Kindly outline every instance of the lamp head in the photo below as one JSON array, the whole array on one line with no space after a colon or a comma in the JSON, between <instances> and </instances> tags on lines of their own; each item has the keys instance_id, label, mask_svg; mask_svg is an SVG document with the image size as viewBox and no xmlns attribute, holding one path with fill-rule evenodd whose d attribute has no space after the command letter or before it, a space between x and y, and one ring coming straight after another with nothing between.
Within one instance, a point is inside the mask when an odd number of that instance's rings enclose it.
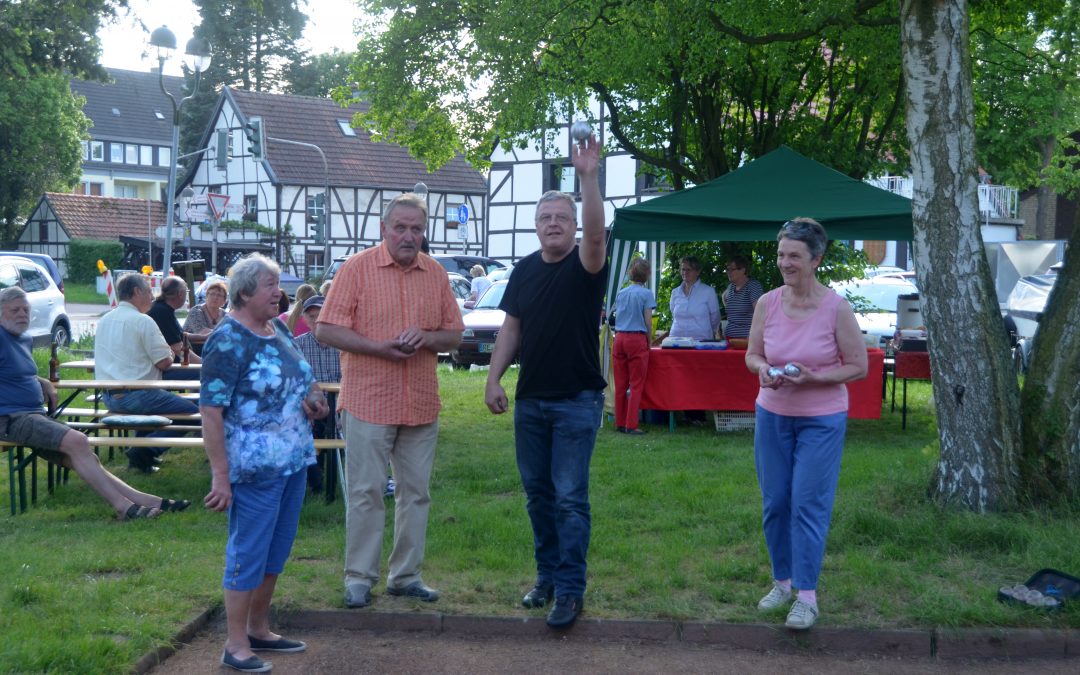
<instances>
[{"instance_id":1,"label":"lamp head","mask_svg":"<svg viewBox=\"0 0 1080 675\"><path fill-rule=\"evenodd\" d=\"M428 187L425 183L421 182L417 182L413 189L413 193L421 197L422 198L426 198L429 192Z\"/></svg>"},{"instance_id":2,"label":"lamp head","mask_svg":"<svg viewBox=\"0 0 1080 675\"><path fill-rule=\"evenodd\" d=\"M150 44L156 48L158 53L158 59L162 61L167 60L175 50L177 45L175 35L164 25L152 31L150 38Z\"/></svg>"},{"instance_id":3,"label":"lamp head","mask_svg":"<svg viewBox=\"0 0 1080 675\"><path fill-rule=\"evenodd\" d=\"M212 48L209 42L203 38L193 37L187 42L185 52L185 61L190 69L198 73L204 72L209 68L212 57Z\"/></svg>"}]
</instances>

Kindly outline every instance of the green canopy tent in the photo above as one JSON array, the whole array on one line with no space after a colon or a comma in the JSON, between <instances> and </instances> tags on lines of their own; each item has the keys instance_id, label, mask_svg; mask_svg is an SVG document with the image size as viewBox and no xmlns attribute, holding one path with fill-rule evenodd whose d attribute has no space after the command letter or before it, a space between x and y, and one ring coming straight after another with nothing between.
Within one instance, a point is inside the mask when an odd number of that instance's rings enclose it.
<instances>
[{"instance_id":1,"label":"green canopy tent","mask_svg":"<svg viewBox=\"0 0 1080 675\"><path fill-rule=\"evenodd\" d=\"M792 217L809 216L822 223L832 240L911 240L913 236L911 200L852 178L783 146L734 171L701 185L616 210L610 238L611 260L608 294L609 311L633 253L641 242L658 242L647 247L654 272L654 282L658 280L666 242L693 241L773 241L781 225Z\"/></svg>"}]
</instances>

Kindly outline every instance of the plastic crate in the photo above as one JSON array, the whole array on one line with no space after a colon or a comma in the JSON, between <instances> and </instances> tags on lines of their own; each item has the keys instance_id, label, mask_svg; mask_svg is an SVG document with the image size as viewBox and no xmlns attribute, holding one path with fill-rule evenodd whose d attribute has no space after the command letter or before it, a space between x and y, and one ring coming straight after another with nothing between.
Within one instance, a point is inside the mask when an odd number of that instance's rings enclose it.
<instances>
[{"instance_id":1,"label":"plastic crate","mask_svg":"<svg viewBox=\"0 0 1080 675\"><path fill-rule=\"evenodd\" d=\"M716 432L753 431L755 427L755 413L751 412L714 411Z\"/></svg>"}]
</instances>

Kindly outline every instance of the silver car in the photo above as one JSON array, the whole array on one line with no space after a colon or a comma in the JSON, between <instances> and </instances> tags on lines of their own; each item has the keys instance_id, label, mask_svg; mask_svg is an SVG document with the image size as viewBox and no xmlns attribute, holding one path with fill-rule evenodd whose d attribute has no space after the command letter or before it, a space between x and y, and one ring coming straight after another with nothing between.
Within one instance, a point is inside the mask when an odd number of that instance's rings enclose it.
<instances>
[{"instance_id":1,"label":"silver car","mask_svg":"<svg viewBox=\"0 0 1080 675\"><path fill-rule=\"evenodd\" d=\"M71 323L66 311L64 295L46 270L39 265L26 258L10 255L1 255L0 260L0 289L16 286L21 287L27 294L31 309L30 325L27 334L32 337L35 346L44 346L55 340L60 346L67 346L71 339Z\"/></svg>"}]
</instances>

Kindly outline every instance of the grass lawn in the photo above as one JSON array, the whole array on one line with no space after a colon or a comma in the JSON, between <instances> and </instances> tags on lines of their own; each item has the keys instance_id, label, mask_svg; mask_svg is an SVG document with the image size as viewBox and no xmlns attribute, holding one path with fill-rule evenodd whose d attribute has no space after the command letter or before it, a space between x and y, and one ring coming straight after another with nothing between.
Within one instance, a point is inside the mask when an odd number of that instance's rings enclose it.
<instances>
[{"instance_id":1,"label":"grass lawn","mask_svg":"<svg viewBox=\"0 0 1080 675\"><path fill-rule=\"evenodd\" d=\"M96 289L96 283L78 283L65 281L65 303L92 304L108 304L108 297L104 294L99 294Z\"/></svg>"},{"instance_id":2,"label":"grass lawn","mask_svg":"<svg viewBox=\"0 0 1080 675\"><path fill-rule=\"evenodd\" d=\"M107 462L115 473L143 490L196 502L187 512L124 524L112 522L110 510L76 477L22 515L0 517L0 631L0 672L67 671L111 673L126 670L147 650L168 641L178 628L207 607L220 605L225 518L200 507L209 484L207 463L202 452L172 451L155 477L128 473L122 454ZM924 499L937 454L928 383L911 383L908 429L901 432L899 412L851 422L819 593L823 626L893 627L986 626L1080 628L1080 602L1052 614L1002 605L994 599L999 586L1023 581L1036 570L1048 566L1077 574L1079 509L983 516L938 510ZM770 585L769 565L760 528L760 507L749 432L719 434L707 429L652 427L641 438L615 434L609 424L599 434L592 467L593 529L586 614L598 617L760 622L755 603ZM511 415L494 417L482 406L484 372L456 372L440 367L443 404L424 579L443 593L436 606L386 596L382 585L376 588L374 610L417 610L476 615L525 616L518 600L534 579L531 536L514 459ZM278 585L277 608L342 608L343 506L311 496L306 503L293 555ZM7 481L2 482L0 500L8 504ZM389 554L391 530L387 528L384 556ZM782 612L763 620L782 622Z\"/></svg>"}]
</instances>

